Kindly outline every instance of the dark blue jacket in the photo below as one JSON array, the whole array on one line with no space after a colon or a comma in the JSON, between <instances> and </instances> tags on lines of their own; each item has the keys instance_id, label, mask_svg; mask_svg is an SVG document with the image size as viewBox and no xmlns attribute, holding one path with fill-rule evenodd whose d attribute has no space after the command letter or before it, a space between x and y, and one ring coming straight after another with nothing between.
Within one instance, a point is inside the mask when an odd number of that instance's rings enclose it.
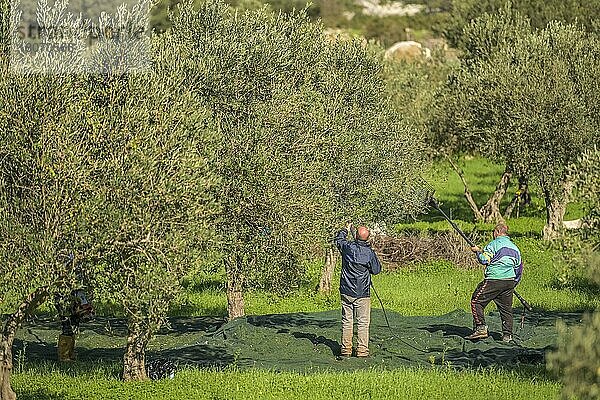
<instances>
[{"instance_id":1,"label":"dark blue jacket","mask_svg":"<svg viewBox=\"0 0 600 400\"><path fill-rule=\"evenodd\" d=\"M359 240L353 241L349 241L346 239L348 232L345 228L336 234L334 241L342 256L342 269L340 281L340 293L357 298L363 298L370 297L371 274L376 275L381 271L381 265L376 255L367 242Z\"/></svg>"}]
</instances>

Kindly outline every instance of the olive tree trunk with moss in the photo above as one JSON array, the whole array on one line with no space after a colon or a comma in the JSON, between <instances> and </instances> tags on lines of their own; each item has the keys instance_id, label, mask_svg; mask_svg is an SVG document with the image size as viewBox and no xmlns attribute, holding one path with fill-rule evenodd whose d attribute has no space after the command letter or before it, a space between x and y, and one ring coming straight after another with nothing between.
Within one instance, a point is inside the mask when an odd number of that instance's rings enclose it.
<instances>
[{"instance_id":1,"label":"olive tree trunk with moss","mask_svg":"<svg viewBox=\"0 0 600 400\"><path fill-rule=\"evenodd\" d=\"M148 329L138 322L130 322L128 325L128 331L127 342L123 362L123 380L128 381L142 381L148 379L145 364L145 352L150 339L150 333Z\"/></svg>"},{"instance_id":2,"label":"olive tree trunk with moss","mask_svg":"<svg viewBox=\"0 0 600 400\"><path fill-rule=\"evenodd\" d=\"M13 368L13 362L12 349L15 336L24 319L30 315L38 306L44 302L48 295L48 288L43 287L38 289L33 293L24 301L20 305L15 312L10 315L6 321L3 328L0 344L0 400L16 400L16 395L11 386L11 375Z\"/></svg>"},{"instance_id":3,"label":"olive tree trunk with moss","mask_svg":"<svg viewBox=\"0 0 600 400\"><path fill-rule=\"evenodd\" d=\"M320 279L318 288L318 292L328 295L331 294L332 288L333 278L337 259L336 255L337 249L332 246L325 250L325 260Z\"/></svg>"}]
</instances>

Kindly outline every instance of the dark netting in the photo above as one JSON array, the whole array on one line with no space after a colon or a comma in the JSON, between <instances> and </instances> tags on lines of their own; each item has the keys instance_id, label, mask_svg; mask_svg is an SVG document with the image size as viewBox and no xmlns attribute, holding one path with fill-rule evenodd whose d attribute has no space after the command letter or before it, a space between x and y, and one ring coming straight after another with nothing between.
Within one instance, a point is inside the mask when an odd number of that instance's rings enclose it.
<instances>
[{"instance_id":1,"label":"dark netting","mask_svg":"<svg viewBox=\"0 0 600 400\"><path fill-rule=\"evenodd\" d=\"M242 369L255 367L278 371L293 371L304 372L330 370L351 370L374 367L393 369L399 367L426 367L434 365L448 365L460 369L493 366L513 368L525 365L539 365L544 363L545 354L557 341L556 320L561 319L568 324L580 323L582 313L529 312L522 329L520 310L515 310L515 337L517 344L506 344L501 341L499 314L494 311L486 317L492 336L478 342L471 342L462 338L471 332L472 315L460 310L440 316L405 316L391 311L387 312L391 330L387 325L381 309L372 309L370 349L372 356L366 360L354 358L338 362L335 357L339 352L339 340L341 332L340 311L252 316L225 323L223 319L206 317L188 318L172 318L170 328L162 330L150 344L147 357L148 362L159 359L169 360L179 366L188 365L203 367L223 367L234 365ZM99 318L82 325L76 346L79 361L121 361L125 343L126 327L123 320ZM56 360L56 341L60 332L59 321L42 318L28 323L21 331L16 342L15 355L26 345L26 360Z\"/></svg>"}]
</instances>

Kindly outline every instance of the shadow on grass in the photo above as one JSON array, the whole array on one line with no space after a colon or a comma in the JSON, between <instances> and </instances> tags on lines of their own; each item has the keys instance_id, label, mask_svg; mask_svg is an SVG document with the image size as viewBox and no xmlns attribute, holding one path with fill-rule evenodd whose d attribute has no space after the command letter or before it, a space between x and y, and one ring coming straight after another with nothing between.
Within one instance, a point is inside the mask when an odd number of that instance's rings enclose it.
<instances>
[{"instance_id":1,"label":"shadow on grass","mask_svg":"<svg viewBox=\"0 0 600 400\"><path fill-rule=\"evenodd\" d=\"M52 392L47 389L38 389L29 391L24 391L16 390L18 400L59 400L68 399L65 395L58 393Z\"/></svg>"},{"instance_id":2,"label":"shadow on grass","mask_svg":"<svg viewBox=\"0 0 600 400\"><path fill-rule=\"evenodd\" d=\"M470 334L473 331L467 327L447 324L434 324L423 328L423 329L431 333L442 331L443 337L458 336L462 338Z\"/></svg>"},{"instance_id":3,"label":"shadow on grass","mask_svg":"<svg viewBox=\"0 0 600 400\"><path fill-rule=\"evenodd\" d=\"M461 369L474 369L499 366L506 370L513 370L517 372L521 369L522 365L536 366L545 365L545 353L552 348L549 346L539 349L526 348L514 345L501 345L487 350L473 349L466 351L461 351L451 350L444 353L444 360L454 367Z\"/></svg>"},{"instance_id":4,"label":"shadow on grass","mask_svg":"<svg viewBox=\"0 0 600 400\"><path fill-rule=\"evenodd\" d=\"M235 356L229 353L226 348L218 346L211 346L203 344L196 345L180 348L174 348L155 351L149 351L147 354L147 362L157 359L166 359L171 360L180 366L192 366L202 368L209 368L222 369L233 364L238 362Z\"/></svg>"},{"instance_id":5,"label":"shadow on grass","mask_svg":"<svg viewBox=\"0 0 600 400\"><path fill-rule=\"evenodd\" d=\"M195 293L202 293L206 291L224 292L226 287L226 283L221 279L205 279L200 282L194 281L189 282L185 287L188 292Z\"/></svg>"},{"instance_id":6,"label":"shadow on grass","mask_svg":"<svg viewBox=\"0 0 600 400\"><path fill-rule=\"evenodd\" d=\"M594 296L600 296L600 285L594 282L587 278L583 277L576 277L567 285L560 283L556 278L547 286L552 289L559 290L569 289L580 293L585 295Z\"/></svg>"},{"instance_id":7,"label":"shadow on grass","mask_svg":"<svg viewBox=\"0 0 600 400\"><path fill-rule=\"evenodd\" d=\"M227 316L227 307L226 302L220 305L200 306L195 304L191 304L177 305L172 307L169 313L175 317L195 315L209 315L214 316L223 317Z\"/></svg>"},{"instance_id":8,"label":"shadow on grass","mask_svg":"<svg viewBox=\"0 0 600 400\"><path fill-rule=\"evenodd\" d=\"M275 314L255 316L248 316L247 321L250 325L269 328L296 327L301 327L309 325L321 328L332 328L340 325L339 319L336 314L336 318L323 318L322 313L307 314L301 313L295 314Z\"/></svg>"},{"instance_id":9,"label":"shadow on grass","mask_svg":"<svg viewBox=\"0 0 600 400\"><path fill-rule=\"evenodd\" d=\"M314 334L298 332L293 332L291 335L298 339L308 339L316 348L319 344L323 344L330 348L332 355L336 356L341 354L341 345L337 341L327 338L322 335L318 336Z\"/></svg>"},{"instance_id":10,"label":"shadow on grass","mask_svg":"<svg viewBox=\"0 0 600 400\"><path fill-rule=\"evenodd\" d=\"M169 327L162 327L158 333L162 335L179 335L191 333L205 332L206 333L212 333L218 330L222 325L226 323L226 318L222 317L171 317L169 320Z\"/></svg>"},{"instance_id":11,"label":"shadow on grass","mask_svg":"<svg viewBox=\"0 0 600 400\"><path fill-rule=\"evenodd\" d=\"M14 340L13 355L17 358L22 351L28 360L39 361L57 361L57 348L55 343L26 342L18 338ZM113 348L97 347L90 349L79 346L75 348L77 360L87 362L91 361L96 362L109 362L122 360L124 352L124 348L120 347ZM70 364L61 364L57 363L57 365L63 365L67 366Z\"/></svg>"}]
</instances>

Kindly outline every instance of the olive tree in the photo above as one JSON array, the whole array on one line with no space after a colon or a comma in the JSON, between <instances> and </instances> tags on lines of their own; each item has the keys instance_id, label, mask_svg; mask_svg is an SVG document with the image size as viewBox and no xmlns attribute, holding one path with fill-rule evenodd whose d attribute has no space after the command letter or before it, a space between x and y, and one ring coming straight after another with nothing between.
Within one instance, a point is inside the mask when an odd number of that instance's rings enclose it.
<instances>
[{"instance_id":1,"label":"olive tree","mask_svg":"<svg viewBox=\"0 0 600 400\"><path fill-rule=\"evenodd\" d=\"M80 60L81 74L67 70L73 58L61 61L56 55L48 54L49 59L40 58L19 60L18 73L3 72L1 85L3 103L1 124L3 145L0 166L1 255L6 302L16 310L5 325L3 363L9 373L12 362L10 347L18 324L53 291L78 283L74 265L82 265L98 299L121 305L128 322L129 331L124 359L124 380L146 379L144 361L145 349L153 333L164 323L168 307L179 291L179 282L199 255L208 232L208 222L217 209L211 191L215 181L207 166L213 154L216 131L209 122L209 111L199 103L187 84L185 61L165 37L155 37L146 54L153 59L152 67L143 71L144 54L131 52L123 57L116 44L100 38L96 47ZM147 2L141 1L129 12L121 7L119 23L132 27L147 20ZM76 263L64 263L65 254L74 251ZM114 23L110 16L104 15L100 25ZM131 41L131 50L144 43ZM29 67L38 73L26 73ZM7 388L7 396L15 395Z\"/></svg>"},{"instance_id":2,"label":"olive tree","mask_svg":"<svg viewBox=\"0 0 600 400\"><path fill-rule=\"evenodd\" d=\"M315 89L316 71L321 71L325 46L318 27L309 23L305 16L276 15L267 10L239 12L218 1L208 1L196 9L191 2L183 3L174 18L170 34L181 46L182 52L190 61L190 83L198 97L212 112L212 119L221 136L214 168L220 180L216 193L222 206L216 226L227 279L228 315L232 318L244 315L243 290L250 283L284 291L295 284L301 272L297 258L306 256L310 246L309 236L321 237L319 221L325 212L326 183L321 172L326 160L327 139L320 136L320 119L324 118L323 95ZM315 225L315 232L309 234L306 225Z\"/></svg>"},{"instance_id":3,"label":"olive tree","mask_svg":"<svg viewBox=\"0 0 600 400\"><path fill-rule=\"evenodd\" d=\"M547 240L555 237L561 228L566 205L573 184L568 177L567 166L575 162L585 149L598 141L597 131L600 121L598 92L595 87L598 80L600 58L598 51L600 45L598 39L576 27L553 22L544 30L521 35L512 43L499 46L488 58L473 62L471 67L458 73L452 83L460 113L455 114L462 128L472 133L479 142L480 150L485 156L509 166L516 175L535 178L539 183L546 203L547 215L544 236Z\"/></svg>"},{"instance_id":4,"label":"olive tree","mask_svg":"<svg viewBox=\"0 0 600 400\"><path fill-rule=\"evenodd\" d=\"M91 246L90 266L94 271L96 292L100 298L121 305L128 322L128 333L123 375L124 380L140 380L146 378L144 362L145 349L152 336L166 321L167 310L181 289L180 283L199 255L208 233L208 222L217 209L210 192L214 183L208 168L214 133L206 124L207 117L202 108L184 88L180 77L154 71L140 76L107 76L89 86L94 92L87 116L91 139L96 140L97 162L95 198L89 213L95 217L89 230Z\"/></svg>"},{"instance_id":5,"label":"olive tree","mask_svg":"<svg viewBox=\"0 0 600 400\"><path fill-rule=\"evenodd\" d=\"M0 150L0 245L1 286L3 307L11 315L5 322L2 338L2 377L1 398L15 398L10 389L9 376L12 365L12 344L16 331L25 318L33 312L53 292L69 286L76 279L73 263L67 262L69 253L74 252L79 260L78 239L84 234L82 220L86 218L85 203L90 194L91 169L83 157L89 150L88 142L74 121L78 121L82 92L78 89L80 81L74 77L9 76L7 81L0 83L0 95L4 100L0 115L0 139L3 144Z\"/></svg>"},{"instance_id":6,"label":"olive tree","mask_svg":"<svg viewBox=\"0 0 600 400\"><path fill-rule=\"evenodd\" d=\"M509 162L505 162L503 174L499 176L496 188L483 205L477 204L465 175L456 159L459 154L474 154L485 152L486 133L471 128L469 120L464 118L465 108L465 101L470 101L470 93L462 90L463 81L456 78L471 71L483 62L487 61L502 47L511 47L519 38L529 34L531 30L529 20L508 5L493 14L484 14L466 26L462 27L461 34L462 52L460 58L460 65L450 72L447 84L438 88L428 120L428 141L436 157L445 158L463 182L465 197L476 221L493 222L503 219L511 209L503 213L500 208L500 204L506 193L510 182L515 178L515 170ZM520 185L520 190L527 190L527 177L517 175Z\"/></svg>"},{"instance_id":7,"label":"olive tree","mask_svg":"<svg viewBox=\"0 0 600 400\"><path fill-rule=\"evenodd\" d=\"M581 25L590 31L597 31L598 27L596 19L600 9L598 2L583 0L465 0L453 0L449 20L444 30L444 34L452 46L464 50L464 30L474 20L484 14L497 15L507 8L511 8L527 18L529 25L535 29L544 29L550 21L559 21L572 24L576 23Z\"/></svg>"},{"instance_id":8,"label":"olive tree","mask_svg":"<svg viewBox=\"0 0 600 400\"><path fill-rule=\"evenodd\" d=\"M401 188L405 175L392 173L403 167L409 172L414 165L404 157L419 141L393 122L381 97L384 88L377 59L357 41L347 43L326 41L320 25L310 23L305 13L274 14L267 9L241 12L230 9L220 2L207 2L196 11L190 3L183 5L173 22L172 34L189 47L184 54L195 63L195 89L212 110L214 120L222 135L216 166L220 178L219 197L223 207L217 227L227 276L228 312L230 319L243 315L243 289L248 282L254 285L265 278L284 292L298 280L298 259L311 256L311 250L326 245L334 227L351 217L372 213L376 204L379 211L401 207L394 196L380 197L373 180L379 182L378 190L383 191L382 180ZM397 146L392 149L378 145L392 142ZM385 161L397 156L398 163ZM380 160L382 154L391 156Z\"/></svg>"},{"instance_id":9,"label":"olive tree","mask_svg":"<svg viewBox=\"0 0 600 400\"><path fill-rule=\"evenodd\" d=\"M181 282L206 247L210 233L210 224L219 208L213 195L216 179L210 168L218 136L217 130L211 122L210 111L199 100L189 83L188 62L179 52L179 48L169 35L154 36L148 49L152 62L151 68L137 72L125 71L117 63L102 75L88 75L86 82L88 99L84 115L88 137L94 143L95 191L87 213L95 217L89 224L90 266L93 270L95 289L101 299L121 305L128 322L128 331L123 373L124 380L146 380L145 350L154 333L165 323L169 306L181 291Z\"/></svg>"},{"instance_id":10,"label":"olive tree","mask_svg":"<svg viewBox=\"0 0 600 400\"><path fill-rule=\"evenodd\" d=\"M81 128L81 105L85 97L81 77L73 75L58 75L38 74L8 67L14 62L24 60L9 60L10 37L18 23L16 12L11 15L9 2L2 1L0 17L0 100L0 203L0 290L4 312L9 314L2 329L0 360L0 399L14 399L15 395L10 385L10 375L12 368L12 345L16 332L25 319L54 292L71 288L76 284L81 284L81 276L76 275L75 264L82 259L83 250L79 243L85 233L86 203L92 192L93 168L89 163L90 144ZM61 54L41 54L37 61L48 66L61 62Z\"/></svg>"}]
</instances>

